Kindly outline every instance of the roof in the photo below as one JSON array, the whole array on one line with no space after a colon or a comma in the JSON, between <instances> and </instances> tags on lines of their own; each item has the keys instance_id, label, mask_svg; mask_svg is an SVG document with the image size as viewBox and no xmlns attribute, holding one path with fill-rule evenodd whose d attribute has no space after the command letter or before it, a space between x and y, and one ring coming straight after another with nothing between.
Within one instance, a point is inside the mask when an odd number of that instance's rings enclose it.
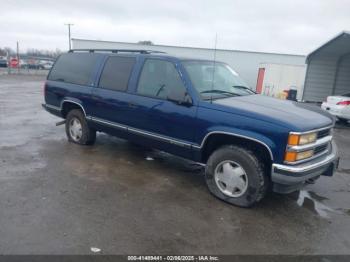
<instances>
[{"instance_id":1,"label":"roof","mask_svg":"<svg viewBox=\"0 0 350 262\"><path fill-rule=\"evenodd\" d=\"M220 51L239 52L245 53L264 54L280 55L289 56L296 56L303 57L306 55L296 54L277 53L269 52L261 52L244 50L226 49L216 49L216 51ZM72 41L84 41L89 42L87 41L96 42L114 43L119 44L125 44L135 46L136 49L140 49L140 46L146 46L137 43L125 42L110 41L102 40L85 39L77 38L72 38ZM186 46L182 46L162 45L149 45L148 47L153 49L154 48L160 47L177 48L192 49L207 50L211 51L215 49L213 48L193 47Z\"/></svg>"},{"instance_id":2,"label":"roof","mask_svg":"<svg viewBox=\"0 0 350 262\"><path fill-rule=\"evenodd\" d=\"M343 31L312 52L308 55L306 59L306 63L308 64L310 60L316 56L321 55L330 55L340 57L350 53L350 31Z\"/></svg>"}]
</instances>

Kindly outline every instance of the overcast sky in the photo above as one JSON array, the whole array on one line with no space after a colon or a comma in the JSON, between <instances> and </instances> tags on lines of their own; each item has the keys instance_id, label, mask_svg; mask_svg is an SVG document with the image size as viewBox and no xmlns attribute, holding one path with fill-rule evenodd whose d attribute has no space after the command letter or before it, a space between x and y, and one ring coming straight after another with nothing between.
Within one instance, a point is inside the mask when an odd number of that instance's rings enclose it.
<instances>
[{"instance_id":1,"label":"overcast sky","mask_svg":"<svg viewBox=\"0 0 350 262\"><path fill-rule=\"evenodd\" d=\"M14 48L18 39L20 43L20 49L24 51L28 48L49 49L58 48L64 50L68 48L67 27L63 24L69 22L74 23L72 30L72 37L77 38L107 40L126 42L136 42L140 40L150 40L156 44L203 47L214 47L215 33L219 34L217 48L259 51L304 54L308 53L343 30L350 30L350 0L214 0L210 1L192 0L147 0L143 1L123 0L58 0L54 1L46 0L1 0L0 29L0 47L8 46Z\"/></svg>"}]
</instances>

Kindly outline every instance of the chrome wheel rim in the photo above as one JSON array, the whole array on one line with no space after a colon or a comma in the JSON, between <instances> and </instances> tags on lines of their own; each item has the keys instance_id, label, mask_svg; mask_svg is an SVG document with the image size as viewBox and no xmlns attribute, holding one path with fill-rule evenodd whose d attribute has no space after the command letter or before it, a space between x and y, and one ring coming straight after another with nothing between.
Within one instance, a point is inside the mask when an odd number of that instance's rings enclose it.
<instances>
[{"instance_id":1,"label":"chrome wheel rim","mask_svg":"<svg viewBox=\"0 0 350 262\"><path fill-rule=\"evenodd\" d=\"M218 164L215 170L214 176L216 184L219 189L223 194L227 196L236 198L241 196L247 191L248 185L248 177L245 171L242 166L235 162L230 160L225 160Z\"/></svg>"},{"instance_id":2,"label":"chrome wheel rim","mask_svg":"<svg viewBox=\"0 0 350 262\"><path fill-rule=\"evenodd\" d=\"M69 132L72 139L76 142L77 142L81 139L82 135L82 126L80 120L77 118L75 117L71 119L69 123Z\"/></svg>"}]
</instances>

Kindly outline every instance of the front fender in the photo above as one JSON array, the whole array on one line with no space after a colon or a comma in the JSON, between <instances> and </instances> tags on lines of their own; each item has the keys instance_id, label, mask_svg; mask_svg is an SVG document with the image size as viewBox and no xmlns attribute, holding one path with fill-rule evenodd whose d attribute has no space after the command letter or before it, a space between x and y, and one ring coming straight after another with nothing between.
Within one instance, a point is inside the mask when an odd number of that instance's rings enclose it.
<instances>
[{"instance_id":1,"label":"front fender","mask_svg":"<svg viewBox=\"0 0 350 262\"><path fill-rule=\"evenodd\" d=\"M269 138L265 136L255 132L240 129L236 128L232 128L222 127L217 126L209 129L208 130L207 134L203 137L200 144L199 143L199 148L203 148L207 140L211 135L220 134L231 135L229 136L239 137L253 141L254 141L264 146L269 152L271 159L273 160L275 159L276 151L277 148L275 143Z\"/></svg>"}]
</instances>

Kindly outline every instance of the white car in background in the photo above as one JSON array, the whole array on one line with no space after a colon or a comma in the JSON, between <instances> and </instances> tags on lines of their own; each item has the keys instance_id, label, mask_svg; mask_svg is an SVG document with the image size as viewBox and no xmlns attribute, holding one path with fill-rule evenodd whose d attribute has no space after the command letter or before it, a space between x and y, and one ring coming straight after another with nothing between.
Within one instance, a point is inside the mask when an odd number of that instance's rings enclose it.
<instances>
[{"instance_id":1,"label":"white car in background","mask_svg":"<svg viewBox=\"0 0 350 262\"><path fill-rule=\"evenodd\" d=\"M45 60L41 60L37 63L39 64L39 69L41 69L50 70L53 65L54 62L53 61Z\"/></svg>"},{"instance_id":2,"label":"white car in background","mask_svg":"<svg viewBox=\"0 0 350 262\"><path fill-rule=\"evenodd\" d=\"M50 70L53 65L53 62L49 61L47 61L47 62L42 64L43 68L43 69Z\"/></svg>"},{"instance_id":3,"label":"white car in background","mask_svg":"<svg viewBox=\"0 0 350 262\"><path fill-rule=\"evenodd\" d=\"M339 96L329 96L327 97L327 101L322 103L321 107L328 112L333 115L337 117L340 121L345 122L347 122L350 118L350 93L349 93Z\"/></svg>"}]
</instances>

